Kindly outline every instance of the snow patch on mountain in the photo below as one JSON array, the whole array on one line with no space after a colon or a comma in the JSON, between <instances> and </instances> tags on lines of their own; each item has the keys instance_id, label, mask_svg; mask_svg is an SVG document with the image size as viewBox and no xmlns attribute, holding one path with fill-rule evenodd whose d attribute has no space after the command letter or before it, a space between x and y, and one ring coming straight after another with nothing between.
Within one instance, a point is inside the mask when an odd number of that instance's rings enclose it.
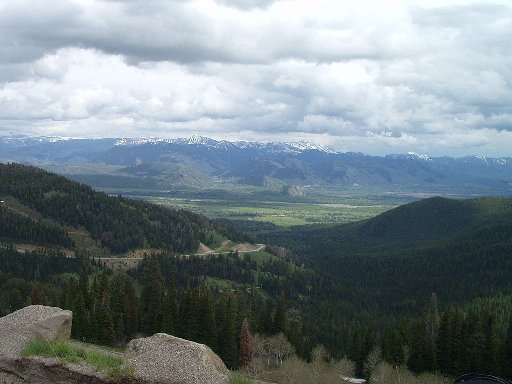
<instances>
[{"instance_id":1,"label":"snow patch on mountain","mask_svg":"<svg viewBox=\"0 0 512 384\"><path fill-rule=\"evenodd\" d=\"M194 135L188 138L165 139L152 137L132 138L125 138L117 139L114 146L130 146L148 144L165 143L181 145L192 145L201 146L209 148L228 150L233 148L244 149L264 149L272 152L293 153L301 153L305 151L318 151L328 153L338 153L329 148L303 141L295 142L264 142L216 140L202 136Z\"/></svg>"}]
</instances>

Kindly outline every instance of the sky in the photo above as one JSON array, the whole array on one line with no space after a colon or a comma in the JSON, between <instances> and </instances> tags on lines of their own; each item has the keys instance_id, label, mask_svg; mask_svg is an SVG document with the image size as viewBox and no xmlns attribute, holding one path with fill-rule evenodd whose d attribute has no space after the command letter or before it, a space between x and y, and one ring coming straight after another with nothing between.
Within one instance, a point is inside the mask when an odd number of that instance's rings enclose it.
<instances>
[{"instance_id":1,"label":"sky","mask_svg":"<svg viewBox=\"0 0 512 384\"><path fill-rule=\"evenodd\" d=\"M29 0L0 0L0 135L62 136L69 137L185 137L201 135L217 139L265 141L308 141L338 150L378 154L414 152L432 155L512 156L512 1L421 0L301 0L285 1L263 0L71 0L51 1Z\"/></svg>"}]
</instances>

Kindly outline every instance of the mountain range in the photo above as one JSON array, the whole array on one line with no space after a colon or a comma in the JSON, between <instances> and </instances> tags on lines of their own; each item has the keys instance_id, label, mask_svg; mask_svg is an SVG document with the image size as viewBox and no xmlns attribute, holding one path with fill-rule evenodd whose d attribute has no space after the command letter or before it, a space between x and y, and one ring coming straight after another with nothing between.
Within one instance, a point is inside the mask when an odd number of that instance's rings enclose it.
<instances>
[{"instance_id":1,"label":"mountain range","mask_svg":"<svg viewBox=\"0 0 512 384\"><path fill-rule=\"evenodd\" d=\"M82 139L46 137L0 137L0 161L35 164L97 187L114 186L137 189L173 189L216 188L223 185L243 185L265 187L275 190L288 190L290 185L308 188L323 187L372 187L421 188L425 186L462 189L481 194L510 194L512 190L512 158L491 158L472 156L458 158L448 157L433 157L412 153L375 156L352 152L342 153L304 142L291 143L275 142L219 141L197 135L187 139L127 138Z\"/></svg>"}]
</instances>

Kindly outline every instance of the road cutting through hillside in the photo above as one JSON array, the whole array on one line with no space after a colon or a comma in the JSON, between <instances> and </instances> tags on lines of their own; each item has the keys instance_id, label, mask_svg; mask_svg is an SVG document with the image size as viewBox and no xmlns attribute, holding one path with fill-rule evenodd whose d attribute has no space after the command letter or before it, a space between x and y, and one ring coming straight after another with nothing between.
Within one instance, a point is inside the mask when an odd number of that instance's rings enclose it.
<instances>
[{"instance_id":1,"label":"road cutting through hillside","mask_svg":"<svg viewBox=\"0 0 512 384\"><path fill-rule=\"evenodd\" d=\"M106 264L107 267L112 270L121 270L125 271L131 269L136 268L145 255L148 255L148 253L145 254L140 252L138 257L102 257L97 259ZM186 254L181 254L175 255L181 257L188 257L199 256L197 257L212 256L227 255L231 253L246 254L255 253L260 251L264 251L266 246L265 244L255 244L256 248L248 250L241 249L237 250L235 249L224 251L211 251L202 253Z\"/></svg>"}]
</instances>

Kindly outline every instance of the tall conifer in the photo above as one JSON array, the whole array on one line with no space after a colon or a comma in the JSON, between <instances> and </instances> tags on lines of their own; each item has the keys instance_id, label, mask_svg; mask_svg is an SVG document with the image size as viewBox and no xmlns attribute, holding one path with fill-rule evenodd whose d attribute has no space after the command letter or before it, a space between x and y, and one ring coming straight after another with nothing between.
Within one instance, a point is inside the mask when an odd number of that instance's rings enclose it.
<instances>
[{"instance_id":1,"label":"tall conifer","mask_svg":"<svg viewBox=\"0 0 512 384\"><path fill-rule=\"evenodd\" d=\"M232 292L224 296L224 315L225 313L223 328L221 333L219 342L220 354L225 364L232 369L237 367L238 359L237 336L237 324L236 320L237 316L237 302L236 297Z\"/></svg>"},{"instance_id":2,"label":"tall conifer","mask_svg":"<svg viewBox=\"0 0 512 384\"><path fill-rule=\"evenodd\" d=\"M153 334L161 330L163 313L164 286L164 282L159 263L156 256L152 255L146 259L145 267L143 271L142 282L141 302L142 316L142 330L147 334Z\"/></svg>"},{"instance_id":3,"label":"tall conifer","mask_svg":"<svg viewBox=\"0 0 512 384\"><path fill-rule=\"evenodd\" d=\"M287 333L287 308L286 297L284 291L281 291L279 299L274 317L274 334L282 333L285 334Z\"/></svg>"}]
</instances>

